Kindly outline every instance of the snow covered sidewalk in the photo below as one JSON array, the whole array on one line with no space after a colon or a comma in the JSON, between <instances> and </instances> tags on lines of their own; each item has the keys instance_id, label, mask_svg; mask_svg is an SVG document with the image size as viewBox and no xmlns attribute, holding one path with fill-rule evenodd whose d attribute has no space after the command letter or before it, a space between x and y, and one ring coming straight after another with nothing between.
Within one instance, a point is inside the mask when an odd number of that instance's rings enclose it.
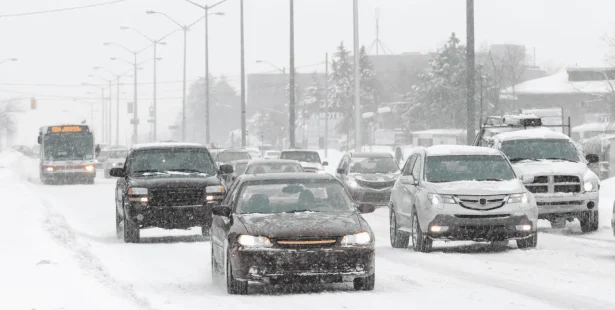
<instances>
[{"instance_id":1,"label":"snow covered sidewalk","mask_svg":"<svg viewBox=\"0 0 615 310\"><path fill-rule=\"evenodd\" d=\"M3 292L0 301L0 309L32 309L41 310L64 309L139 309L147 307L138 303L126 293L113 288L97 260L89 254L88 249L75 242L75 235L66 224L63 217L55 212L37 195L37 191L28 181L23 173L31 161L14 152L0 153L0 190L2 198L2 215L0 219L0 244L1 248L0 269L0 288Z\"/></svg>"}]
</instances>

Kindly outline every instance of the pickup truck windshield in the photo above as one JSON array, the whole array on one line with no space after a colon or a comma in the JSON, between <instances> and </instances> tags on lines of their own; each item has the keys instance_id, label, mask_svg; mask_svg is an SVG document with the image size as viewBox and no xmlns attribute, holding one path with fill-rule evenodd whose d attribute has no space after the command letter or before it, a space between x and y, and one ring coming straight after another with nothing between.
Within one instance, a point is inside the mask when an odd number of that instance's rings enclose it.
<instances>
[{"instance_id":1,"label":"pickup truck windshield","mask_svg":"<svg viewBox=\"0 0 615 310\"><path fill-rule=\"evenodd\" d=\"M436 183L462 181L501 181L514 179L515 177L513 170L509 163L502 156L496 155L449 155L445 156L430 156L426 157L425 172L426 181Z\"/></svg>"},{"instance_id":2,"label":"pickup truck windshield","mask_svg":"<svg viewBox=\"0 0 615 310\"><path fill-rule=\"evenodd\" d=\"M157 149L143 150L134 152L130 159L128 164L129 174L154 173L159 172L163 173L168 172L173 172L196 173L212 175L215 171L215 166L205 150L195 149L179 149Z\"/></svg>"},{"instance_id":3,"label":"pickup truck windshield","mask_svg":"<svg viewBox=\"0 0 615 310\"><path fill-rule=\"evenodd\" d=\"M525 160L539 160L543 159L560 160L576 162L580 162L579 154L575 146L570 141L563 139L526 139L522 140L502 141L501 150L510 160L513 163Z\"/></svg>"}]
</instances>

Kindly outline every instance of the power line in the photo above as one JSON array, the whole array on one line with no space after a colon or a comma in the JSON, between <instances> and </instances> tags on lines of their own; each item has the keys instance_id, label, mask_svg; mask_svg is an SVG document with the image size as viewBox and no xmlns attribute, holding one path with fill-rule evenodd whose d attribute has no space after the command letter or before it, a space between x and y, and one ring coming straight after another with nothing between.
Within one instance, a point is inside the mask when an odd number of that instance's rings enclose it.
<instances>
[{"instance_id":1,"label":"power line","mask_svg":"<svg viewBox=\"0 0 615 310\"><path fill-rule=\"evenodd\" d=\"M109 5L118 3L126 1L127 0L115 0L117 1L113 1L95 4L82 6L65 8L51 10L37 11L35 12L17 13L0 15L0 18L5 17L17 17L33 15L52 13L77 10L89 8Z\"/></svg>"}]
</instances>

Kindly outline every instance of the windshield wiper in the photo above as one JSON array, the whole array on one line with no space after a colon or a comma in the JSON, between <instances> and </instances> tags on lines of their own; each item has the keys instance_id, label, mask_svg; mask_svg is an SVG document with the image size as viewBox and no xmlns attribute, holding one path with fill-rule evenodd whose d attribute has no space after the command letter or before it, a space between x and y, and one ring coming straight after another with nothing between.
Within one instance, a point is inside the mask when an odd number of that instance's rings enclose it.
<instances>
[{"instance_id":1,"label":"windshield wiper","mask_svg":"<svg viewBox=\"0 0 615 310\"><path fill-rule=\"evenodd\" d=\"M558 160L563 161L574 162L576 163L577 161L572 160L563 158L544 158L544 160Z\"/></svg>"},{"instance_id":2,"label":"windshield wiper","mask_svg":"<svg viewBox=\"0 0 615 310\"><path fill-rule=\"evenodd\" d=\"M297 210L287 211L283 213L296 213L311 212L321 212L319 211L311 210L307 210L303 209L305 210Z\"/></svg>"},{"instance_id":3,"label":"windshield wiper","mask_svg":"<svg viewBox=\"0 0 615 310\"><path fill-rule=\"evenodd\" d=\"M165 173L157 170L141 170L132 172L134 174L139 174L154 173L163 174Z\"/></svg>"},{"instance_id":4,"label":"windshield wiper","mask_svg":"<svg viewBox=\"0 0 615 310\"><path fill-rule=\"evenodd\" d=\"M512 163L513 162L518 162L527 160L530 161L538 161L537 159L529 158L512 158L508 160Z\"/></svg>"},{"instance_id":5,"label":"windshield wiper","mask_svg":"<svg viewBox=\"0 0 615 310\"><path fill-rule=\"evenodd\" d=\"M504 181L503 179L493 178L487 178L485 179L479 179L475 181Z\"/></svg>"},{"instance_id":6,"label":"windshield wiper","mask_svg":"<svg viewBox=\"0 0 615 310\"><path fill-rule=\"evenodd\" d=\"M171 169L173 170L168 170L166 171L173 172L180 172L193 173L204 174L208 174L205 172L194 169Z\"/></svg>"}]
</instances>

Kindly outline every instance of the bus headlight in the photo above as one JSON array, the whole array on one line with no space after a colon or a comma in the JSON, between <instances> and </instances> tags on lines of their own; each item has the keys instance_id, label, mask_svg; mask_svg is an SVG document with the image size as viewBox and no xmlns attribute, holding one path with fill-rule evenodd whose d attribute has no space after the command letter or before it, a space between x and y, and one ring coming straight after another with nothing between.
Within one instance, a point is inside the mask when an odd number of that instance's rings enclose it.
<instances>
[{"instance_id":1,"label":"bus headlight","mask_svg":"<svg viewBox=\"0 0 615 310\"><path fill-rule=\"evenodd\" d=\"M94 165L87 165L83 168L88 172L92 172L96 170L94 169L96 169Z\"/></svg>"},{"instance_id":2,"label":"bus headlight","mask_svg":"<svg viewBox=\"0 0 615 310\"><path fill-rule=\"evenodd\" d=\"M44 171L49 172L53 172L55 171L55 167L53 166L45 166L44 169Z\"/></svg>"}]
</instances>

